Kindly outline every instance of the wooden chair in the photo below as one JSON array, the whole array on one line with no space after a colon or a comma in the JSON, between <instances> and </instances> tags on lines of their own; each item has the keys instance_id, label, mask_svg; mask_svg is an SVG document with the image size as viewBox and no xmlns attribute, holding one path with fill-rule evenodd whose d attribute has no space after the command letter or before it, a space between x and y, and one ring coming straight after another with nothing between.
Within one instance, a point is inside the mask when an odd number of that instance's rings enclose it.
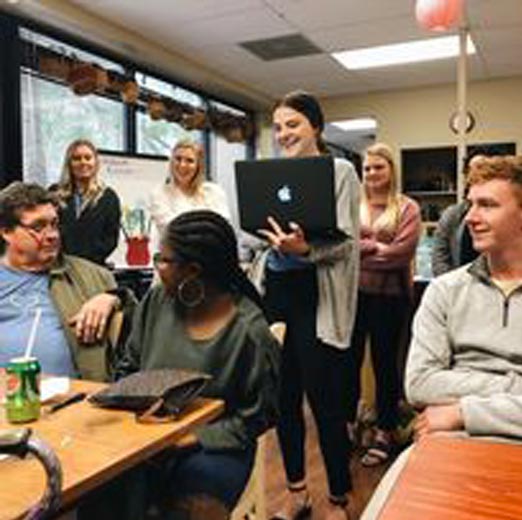
<instances>
[{"instance_id":1,"label":"wooden chair","mask_svg":"<svg viewBox=\"0 0 522 520\"><path fill-rule=\"evenodd\" d=\"M116 349L118 344L121 332L123 327L124 317L124 313L121 311L115 311L112 315L109 321L106 333L112 349Z\"/></svg>"},{"instance_id":2,"label":"wooden chair","mask_svg":"<svg viewBox=\"0 0 522 520\"><path fill-rule=\"evenodd\" d=\"M266 432L258 438L258 445L253 469L250 478L237 506L232 513L231 520L266 520L267 516L265 491L266 473L266 452L267 434ZM282 348L286 332L286 324L282 322L275 322L269 327L272 333Z\"/></svg>"}]
</instances>

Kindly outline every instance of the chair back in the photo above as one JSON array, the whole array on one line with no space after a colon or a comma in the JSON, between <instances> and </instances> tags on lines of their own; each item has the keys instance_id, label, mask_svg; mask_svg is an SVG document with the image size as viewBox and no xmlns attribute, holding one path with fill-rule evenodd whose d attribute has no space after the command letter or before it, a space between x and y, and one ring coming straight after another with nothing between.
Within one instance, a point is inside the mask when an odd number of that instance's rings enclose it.
<instances>
[{"instance_id":1,"label":"chair back","mask_svg":"<svg viewBox=\"0 0 522 520\"><path fill-rule=\"evenodd\" d=\"M286 323L285 323L281 321L279 321L272 323L269 328L272 334L278 342L281 347L283 346L286 334L286 330L287 328Z\"/></svg>"},{"instance_id":2,"label":"chair back","mask_svg":"<svg viewBox=\"0 0 522 520\"><path fill-rule=\"evenodd\" d=\"M114 349L117 347L122 329L123 325L124 318L124 314L121 310L117 310L119 311L114 312L110 319L109 324L107 328L107 336L112 348Z\"/></svg>"},{"instance_id":3,"label":"chair back","mask_svg":"<svg viewBox=\"0 0 522 520\"><path fill-rule=\"evenodd\" d=\"M267 431L257 439L258 445L254 465L250 478L237 506L232 513L231 520L266 520L267 516L265 483L266 479L266 472L265 463L266 453ZM270 324L270 331L282 348L286 333L286 323L280 321Z\"/></svg>"}]
</instances>

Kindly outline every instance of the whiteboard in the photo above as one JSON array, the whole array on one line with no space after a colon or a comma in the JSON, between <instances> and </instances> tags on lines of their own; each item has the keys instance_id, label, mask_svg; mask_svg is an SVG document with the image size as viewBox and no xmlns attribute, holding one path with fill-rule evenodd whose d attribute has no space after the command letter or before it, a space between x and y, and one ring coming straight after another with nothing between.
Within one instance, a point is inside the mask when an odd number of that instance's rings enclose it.
<instances>
[{"instance_id":1,"label":"whiteboard","mask_svg":"<svg viewBox=\"0 0 522 520\"><path fill-rule=\"evenodd\" d=\"M150 217L148 206L149 196L156 186L162 184L169 175L168 167L169 163L168 158L144 158L122 155L112 155L99 153L101 177L107 185L114 189L119 196L123 214L124 210L131 210L139 208L145 212L145 221L149 223ZM125 257L126 253L126 240L121 230L118 246L108 259L108 262L112 263L117 267L128 267ZM155 235L155 226L148 226L151 231L150 249L154 248L159 238ZM150 250L151 256L155 250ZM153 266L151 261L148 266Z\"/></svg>"}]
</instances>

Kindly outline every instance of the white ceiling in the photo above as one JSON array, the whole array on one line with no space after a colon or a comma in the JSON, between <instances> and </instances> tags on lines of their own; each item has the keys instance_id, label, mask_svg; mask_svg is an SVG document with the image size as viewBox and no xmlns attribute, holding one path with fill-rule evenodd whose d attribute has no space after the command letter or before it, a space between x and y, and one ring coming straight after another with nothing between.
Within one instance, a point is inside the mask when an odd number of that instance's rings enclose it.
<instances>
[{"instance_id":1,"label":"white ceiling","mask_svg":"<svg viewBox=\"0 0 522 520\"><path fill-rule=\"evenodd\" d=\"M324 97L451 82L456 78L456 60L445 60L424 64L415 64L353 72L346 71L329 56L329 52L428 37L438 35L419 29L414 14L415 0L146 0L70 0L73 4L142 35L216 72L221 76L238 82L265 96L267 102L291 89L304 88ZM522 0L467 0L467 17L471 36L477 48L477 55L469 59L469 76L471 81L504 76L522 75ZM321 54L275 61L263 61L239 46L239 42L282 36L298 32L325 51Z\"/></svg>"}]
</instances>

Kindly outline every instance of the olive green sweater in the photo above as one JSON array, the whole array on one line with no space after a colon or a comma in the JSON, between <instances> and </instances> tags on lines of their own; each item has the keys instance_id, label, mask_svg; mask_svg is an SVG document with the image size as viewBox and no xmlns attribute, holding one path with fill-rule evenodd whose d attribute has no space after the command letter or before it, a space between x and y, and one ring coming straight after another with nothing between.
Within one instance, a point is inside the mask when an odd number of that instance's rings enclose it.
<instances>
[{"instance_id":1,"label":"olive green sweater","mask_svg":"<svg viewBox=\"0 0 522 520\"><path fill-rule=\"evenodd\" d=\"M61 255L49 272L49 284L52 299L62 323L71 352L74 364L81 378L98 381L105 381L109 379L110 368L107 363L110 356L110 349L116 348L116 345L110 345L110 337L106 334L102 340L89 345L85 345L78 341L73 328L69 324L70 318L76 314L86 302L95 296L108 292L118 296L120 300L120 306L125 315L131 316L135 306L135 300L132 294L124 289L118 290L115 280L110 271L90 261L70 255Z\"/></svg>"},{"instance_id":2,"label":"olive green sweater","mask_svg":"<svg viewBox=\"0 0 522 520\"><path fill-rule=\"evenodd\" d=\"M203 392L204 396L223 399L225 403L225 412L217 421L196 430L198 439L205 449L219 450L240 449L253 446L258 435L274 424L276 416L279 363L279 348L259 308L247 298L239 296L237 301L238 313L228 325L209 340L194 340L187 335L183 321L176 312L173 300L164 290L162 286L154 286L138 306L124 356L118 364L117 373L121 376L139 370L163 368L179 368L197 370L211 375L212 379Z\"/></svg>"}]
</instances>

